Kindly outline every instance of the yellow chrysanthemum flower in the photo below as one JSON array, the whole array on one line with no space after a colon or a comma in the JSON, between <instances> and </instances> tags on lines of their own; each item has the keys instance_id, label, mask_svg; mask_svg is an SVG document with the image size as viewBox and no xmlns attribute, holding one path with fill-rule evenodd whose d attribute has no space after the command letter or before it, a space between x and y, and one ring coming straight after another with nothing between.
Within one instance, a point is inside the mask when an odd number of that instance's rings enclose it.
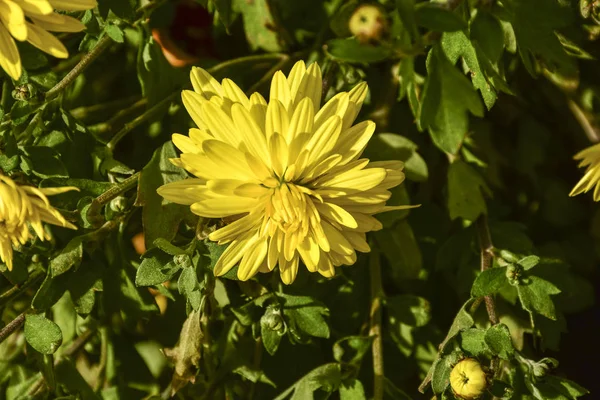
<instances>
[{"instance_id":1,"label":"yellow chrysanthemum flower","mask_svg":"<svg viewBox=\"0 0 600 400\"><path fill-rule=\"evenodd\" d=\"M188 136L173 134L172 141L182 152L181 157L172 161L197 177L164 185L157 190L160 195L173 202L190 206L193 213L206 218L227 218L228 225L211 233L208 238L221 244L231 243L216 264L214 272L217 276L225 274L239 262L238 279L247 280L259 272L271 271L278 265L283 283L289 284L295 280L301 259L309 271L332 277L336 266L353 264L356 260L356 251L369 252L364 233L382 228L381 224L372 214L410 206L386 207L385 203L391 194L388 190L404 181L403 163L399 161L375 162L359 158L375 130L375 124L370 120L353 125L367 93L367 83L361 83L349 92L339 93L320 108L322 89L321 70L315 62L307 69L303 61L295 64L288 78L279 70L272 79L269 103L257 92L248 98L238 86L227 78L220 84L202 68L194 68L190 74L194 91L183 91L182 96L185 107L198 127L190 130Z\"/></svg>"},{"instance_id":2,"label":"yellow chrysanthemum flower","mask_svg":"<svg viewBox=\"0 0 600 400\"><path fill-rule=\"evenodd\" d=\"M42 240L49 240L50 236L43 228L42 222L48 223L72 229L78 229L74 225L66 221L62 215L51 206L46 196L58 194L73 190L80 190L75 187L47 188L38 188L30 186L18 185L8 177L0 174L0 259L7 265L8 269L12 270L13 245L16 246L24 244L36 235ZM30 231L29 226L33 228L34 233Z\"/></svg>"},{"instance_id":3,"label":"yellow chrysanthemum flower","mask_svg":"<svg viewBox=\"0 0 600 400\"><path fill-rule=\"evenodd\" d=\"M572 190L569 196L575 196L581 193L585 193L591 190L595 186L593 197L595 201L600 201L600 144L596 144L581 151L574 156L574 159L578 160L582 160L579 165L580 168L587 166L586 173Z\"/></svg>"},{"instance_id":4,"label":"yellow chrysanthemum flower","mask_svg":"<svg viewBox=\"0 0 600 400\"><path fill-rule=\"evenodd\" d=\"M74 18L54 12L54 9L73 11L87 10L96 7L96 0L0 0L0 65L12 79L19 79L22 71L20 56L15 41L27 41L41 50L57 58L68 58L68 52L61 42L47 31L60 32L78 32L84 30L85 26L81 22Z\"/></svg>"},{"instance_id":5,"label":"yellow chrysanthemum flower","mask_svg":"<svg viewBox=\"0 0 600 400\"><path fill-rule=\"evenodd\" d=\"M467 358L457 363L452 370L450 376L450 384L453 391L460 398L468 400L475 399L483 394L483 393L487 387L487 379L486 374L478 361L472 358Z\"/></svg>"}]
</instances>

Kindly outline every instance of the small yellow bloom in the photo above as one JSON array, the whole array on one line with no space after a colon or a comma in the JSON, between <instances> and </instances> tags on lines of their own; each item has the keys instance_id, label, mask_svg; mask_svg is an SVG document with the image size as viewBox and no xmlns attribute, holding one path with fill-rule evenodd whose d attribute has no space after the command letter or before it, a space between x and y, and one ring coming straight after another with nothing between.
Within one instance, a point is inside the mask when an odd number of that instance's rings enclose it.
<instances>
[{"instance_id":1,"label":"small yellow bloom","mask_svg":"<svg viewBox=\"0 0 600 400\"><path fill-rule=\"evenodd\" d=\"M68 52L61 42L47 31L60 32L78 32L84 30L85 26L77 19L54 12L55 8L60 10L77 11L91 9L97 6L96 0L0 0L0 65L10 77L16 80L20 78L22 72L21 61L15 40L22 41L27 41L41 50L57 58L68 58Z\"/></svg>"},{"instance_id":2,"label":"small yellow bloom","mask_svg":"<svg viewBox=\"0 0 600 400\"><path fill-rule=\"evenodd\" d=\"M42 222L48 223L72 229L78 229L74 225L66 221L62 215L50 205L46 195L53 195L79 189L75 187L47 188L40 189L35 187L18 185L8 177L0 174L0 258L7 266L12 271L12 259L13 251L12 246L22 245L37 235L41 240L50 240L49 234L44 231ZM30 231L29 226L33 228L34 233Z\"/></svg>"},{"instance_id":3,"label":"small yellow bloom","mask_svg":"<svg viewBox=\"0 0 600 400\"><path fill-rule=\"evenodd\" d=\"M466 358L456 364L452 370L450 376L450 384L452 389L456 396L468 400L477 398L483 393L487 386L487 379L486 375L478 361L472 358Z\"/></svg>"},{"instance_id":4,"label":"small yellow bloom","mask_svg":"<svg viewBox=\"0 0 600 400\"><path fill-rule=\"evenodd\" d=\"M570 194L570 196L575 196L581 193L585 193L591 190L595 186L593 197L595 201L600 201L600 144L596 144L581 151L574 156L574 159L578 160L582 160L579 165L579 167L587 167L585 174L573 189Z\"/></svg>"},{"instance_id":5,"label":"small yellow bloom","mask_svg":"<svg viewBox=\"0 0 600 400\"><path fill-rule=\"evenodd\" d=\"M385 203L392 196L389 190L404 181L403 164L399 161L373 162L360 157L375 129L373 121L364 121L353 125L367 93L367 83L361 83L350 91L337 94L321 108L322 85L320 68L315 62L308 68L300 60L287 77L279 70L272 79L269 103L258 92L248 98L236 84L226 78L220 84L202 68L194 68L190 74L194 91L183 91L183 104L198 127L190 130L188 136L173 134L172 141L182 152L181 157L172 161L197 177L164 185L157 190L159 194L170 201L191 206L192 213L209 218L227 218L231 223L209 235L210 240L229 245L216 264L214 272L219 277L239 263L238 278L246 281L258 272L268 272L278 266L283 283L289 284L294 281L301 259L309 271L332 277L336 266L353 264L356 260L356 251L366 252L370 250L364 233L382 228L381 224L372 214L409 206L386 207Z\"/></svg>"}]
</instances>

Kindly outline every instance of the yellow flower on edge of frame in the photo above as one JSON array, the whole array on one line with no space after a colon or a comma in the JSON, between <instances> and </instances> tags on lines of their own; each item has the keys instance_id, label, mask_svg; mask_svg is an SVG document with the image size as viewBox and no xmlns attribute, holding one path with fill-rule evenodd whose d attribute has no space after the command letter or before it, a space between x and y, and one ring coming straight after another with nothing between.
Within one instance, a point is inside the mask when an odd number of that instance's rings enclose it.
<instances>
[{"instance_id":1,"label":"yellow flower on edge of frame","mask_svg":"<svg viewBox=\"0 0 600 400\"><path fill-rule=\"evenodd\" d=\"M317 272L326 277L335 275L334 267L356 263L356 251L370 252L364 233L381 229L383 225L372 215L384 211L407 208L411 206L384 206L391 195L390 189L404 181L403 163L399 161L372 162L359 158L376 128L372 120L353 124L368 91L366 83L360 83L349 92L338 93L320 109L322 90L321 70L316 62L307 68L301 60L295 64L287 78L280 70L272 78L269 103L257 92L248 98L232 80L224 79L220 85L211 75L201 68L194 68L190 74L194 91L185 90L182 94L183 103L198 128L190 129L189 136L174 134L171 140L183 153L172 163L184 168L196 177L163 185L157 192L169 201L190 206L193 213L206 218L225 218L232 222L208 235L210 240L229 245L215 265L214 275L224 275L239 262L238 279L247 280L259 272L272 271L278 264L282 281L287 284L294 282L301 259L310 272Z\"/></svg>"},{"instance_id":2,"label":"yellow flower on edge of frame","mask_svg":"<svg viewBox=\"0 0 600 400\"><path fill-rule=\"evenodd\" d=\"M68 58L68 52L62 43L47 31L60 32L78 32L84 30L85 26L78 20L69 16L54 12L54 9L69 11L79 11L91 9L97 6L96 0L0 0L0 65L12 79L19 79L22 72L21 60L15 40L23 42L27 41L39 49L57 58Z\"/></svg>"},{"instance_id":3,"label":"yellow flower on edge of frame","mask_svg":"<svg viewBox=\"0 0 600 400\"><path fill-rule=\"evenodd\" d=\"M581 151L574 156L574 160L581 160L579 167L581 168L587 166L586 172L570 193L569 196L573 196L590 191L595 186L593 197L594 201L600 201L600 144L596 144Z\"/></svg>"},{"instance_id":4,"label":"yellow flower on edge of frame","mask_svg":"<svg viewBox=\"0 0 600 400\"><path fill-rule=\"evenodd\" d=\"M453 391L460 398L468 400L475 399L483 394L483 393L487 387L487 378L486 374L483 370L480 363L476 360L472 358L467 358L458 362L451 371L450 378L450 384Z\"/></svg>"},{"instance_id":5,"label":"yellow flower on edge of frame","mask_svg":"<svg viewBox=\"0 0 600 400\"><path fill-rule=\"evenodd\" d=\"M75 187L41 188L16 184L12 179L0 173L0 258L7 266L12 271L12 261L13 251L12 246L22 245L37 235L41 240L49 240L50 237L43 227L42 222L48 223L72 229L78 229L74 225L66 221L62 215L51 206L46 196L58 194L73 190L80 191ZM30 231L29 226L33 228L34 233Z\"/></svg>"}]
</instances>

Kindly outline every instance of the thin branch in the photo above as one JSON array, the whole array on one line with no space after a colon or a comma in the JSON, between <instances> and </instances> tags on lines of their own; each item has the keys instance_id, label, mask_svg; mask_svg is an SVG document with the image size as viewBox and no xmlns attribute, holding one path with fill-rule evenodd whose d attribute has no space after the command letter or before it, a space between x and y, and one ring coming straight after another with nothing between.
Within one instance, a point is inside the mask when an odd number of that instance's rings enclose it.
<instances>
[{"instance_id":1,"label":"thin branch","mask_svg":"<svg viewBox=\"0 0 600 400\"><path fill-rule=\"evenodd\" d=\"M0 306L2 306L13 300L22 294L42 278L46 274L40 270L34 270L26 281L20 285L16 285L7 290L0 295Z\"/></svg>"},{"instance_id":2,"label":"thin branch","mask_svg":"<svg viewBox=\"0 0 600 400\"><path fill-rule=\"evenodd\" d=\"M113 112L119 110L123 110L124 107L129 107L141 99L140 95L136 95L125 98L120 98L116 100L105 103L91 105L89 106L83 106L79 107L69 110L69 112L73 117L78 119L83 120L94 114L104 112Z\"/></svg>"},{"instance_id":3,"label":"thin branch","mask_svg":"<svg viewBox=\"0 0 600 400\"><path fill-rule=\"evenodd\" d=\"M81 350L85 345L91 338L96 331L93 329L89 329L75 339L71 345L63 352L56 357L54 361L54 366L56 366L65 358L71 357ZM31 387L28 393L31 396L37 395L44 391L48 389L48 387L43 385L45 380L43 376L40 377Z\"/></svg>"},{"instance_id":4,"label":"thin branch","mask_svg":"<svg viewBox=\"0 0 600 400\"><path fill-rule=\"evenodd\" d=\"M567 103L573 115L590 141L596 143L600 142L600 128L595 127L590 120L586 114L579 106L574 100L569 98L567 99Z\"/></svg>"},{"instance_id":5,"label":"thin branch","mask_svg":"<svg viewBox=\"0 0 600 400\"><path fill-rule=\"evenodd\" d=\"M481 256L481 272L485 271L491 268L493 263L493 246L489 230L487 219L486 215L481 215L476 223L480 247ZM490 323L493 325L498 324L499 321L496 312L494 300L492 296L485 296L484 299Z\"/></svg>"},{"instance_id":6,"label":"thin branch","mask_svg":"<svg viewBox=\"0 0 600 400\"><path fill-rule=\"evenodd\" d=\"M263 349L263 345L262 338L258 337L255 342L253 358L253 363L252 361L253 369L256 371L260 370L260 366L262 358ZM248 392L248 400L253 400L255 394L256 388L256 382L251 382L250 390Z\"/></svg>"},{"instance_id":7,"label":"thin branch","mask_svg":"<svg viewBox=\"0 0 600 400\"><path fill-rule=\"evenodd\" d=\"M374 391L373 400L382 400L384 393L384 385L385 381L384 372L383 351L382 328L382 317L381 312L383 292L380 261L379 258L379 253L373 245L369 261L370 274L371 280L371 295L370 318L370 326L369 335L374 337L372 345L374 381Z\"/></svg>"},{"instance_id":8,"label":"thin branch","mask_svg":"<svg viewBox=\"0 0 600 400\"><path fill-rule=\"evenodd\" d=\"M284 57L270 69L261 78L246 91L247 96L248 95L258 91L262 86L264 84L269 81L274 74L279 70L280 70L290 61L290 57Z\"/></svg>"},{"instance_id":9,"label":"thin branch","mask_svg":"<svg viewBox=\"0 0 600 400\"><path fill-rule=\"evenodd\" d=\"M100 212L103 206L118 196L133 188L137 185L140 175L140 171L120 183L115 185L94 199L90 205L87 212L87 217L91 222L99 220Z\"/></svg>"},{"instance_id":10,"label":"thin branch","mask_svg":"<svg viewBox=\"0 0 600 400\"><path fill-rule=\"evenodd\" d=\"M0 331L0 343L1 343L5 340L13 333L17 330L24 324L25 320L25 312L23 312L10 322L3 328Z\"/></svg>"},{"instance_id":11,"label":"thin branch","mask_svg":"<svg viewBox=\"0 0 600 400\"><path fill-rule=\"evenodd\" d=\"M117 112L107 121L99 123L90 127L89 128L90 132L98 136L102 136L105 132L111 132L117 124L123 120L123 119L141 111L147 106L148 100L147 98L138 98L136 102L127 104L127 107L121 109Z\"/></svg>"},{"instance_id":12,"label":"thin branch","mask_svg":"<svg viewBox=\"0 0 600 400\"><path fill-rule=\"evenodd\" d=\"M104 36L89 53L82 57L81 61L59 82L45 94L45 99L50 100L56 97L80 75L91 63L97 59L99 55L103 53L113 42L111 38L107 36Z\"/></svg>"},{"instance_id":13,"label":"thin branch","mask_svg":"<svg viewBox=\"0 0 600 400\"><path fill-rule=\"evenodd\" d=\"M158 111L163 109L167 105L172 102L177 95L179 95L179 91L173 93L159 102L139 116L134 119L130 122L125 124L121 130L115 134L115 135L106 145L108 149L113 150L120 141L131 131L152 117Z\"/></svg>"}]
</instances>

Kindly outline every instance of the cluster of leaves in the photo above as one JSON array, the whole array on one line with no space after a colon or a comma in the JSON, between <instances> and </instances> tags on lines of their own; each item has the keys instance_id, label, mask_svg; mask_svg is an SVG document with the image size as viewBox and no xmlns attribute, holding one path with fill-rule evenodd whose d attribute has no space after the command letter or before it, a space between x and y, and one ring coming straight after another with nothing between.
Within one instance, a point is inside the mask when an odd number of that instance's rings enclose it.
<instances>
[{"instance_id":1,"label":"cluster of leaves","mask_svg":"<svg viewBox=\"0 0 600 400\"><path fill-rule=\"evenodd\" d=\"M453 366L464 357L474 357L487 367L489 384L482 397L510 399L576 399L588 392L565 375L589 386L596 384L592 369L587 377L575 363L595 338L587 322L570 330L588 332L582 340L564 335L573 355L558 350L572 313L584 313L592 305L600 236L598 208L587 198L570 199L567 192L579 177L570 156L586 145L600 118L600 80L597 73L600 8L597 1L519 0L378 1L184 0L99 0L96 10L71 13L86 25L85 33L60 36L73 56L64 62L49 58L27 44L18 43L25 71L17 83L0 73L0 172L38 187L75 186L81 190L54 196L52 202L79 230L52 229L53 241L24 244L15 253L13 271L0 264L0 307L5 325L0 334L0 398L130 399L135 398L311 398L336 393L344 400L367 398L372 393L392 399L417 398L428 389L444 400L456 397L448 381ZM389 204L420 204L421 208L378 214L384 228L370 236L371 254L360 256L355 266L340 268L330 281L302 270L293 286L283 287L276 274L265 274L247 282L236 281L236 269L217 279L211 271L225 248L206 240L208 233L227 221L205 220L191 214L188 208L164 201L155 191L162 184L186 178L186 173L169 162L178 154L169 140L172 132L186 132L192 124L178 97L188 82L189 67L173 67L165 54L184 54L219 78L229 77L246 89L267 92L267 83L276 69L288 70L297 58L321 63L327 99L365 79L371 90L359 119L374 119L379 129L364 153L370 160L404 160L407 182L395 189ZM363 6L373 6L376 26L368 30L349 22ZM385 377L373 371L373 359L385 362ZM374 271L382 272L382 288L373 277ZM545 350L561 360L542 358Z\"/></svg>"}]
</instances>

